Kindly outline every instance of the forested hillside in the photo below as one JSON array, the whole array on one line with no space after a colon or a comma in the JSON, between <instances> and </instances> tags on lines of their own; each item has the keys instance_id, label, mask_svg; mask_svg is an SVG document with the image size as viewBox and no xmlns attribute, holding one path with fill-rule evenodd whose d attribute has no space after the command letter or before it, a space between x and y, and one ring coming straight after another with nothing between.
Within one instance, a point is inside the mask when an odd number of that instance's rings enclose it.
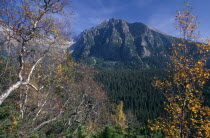
<instances>
[{"instance_id":1,"label":"forested hillside","mask_svg":"<svg viewBox=\"0 0 210 138\"><path fill-rule=\"evenodd\" d=\"M122 101L124 102L124 106L126 111L130 111L135 114L140 122L144 122L148 120L149 119L153 119L160 116L165 116L165 111L164 113L163 107L164 97L160 91L155 88L152 84L155 76L156 77L164 78L166 75L163 70L120 70L116 71L102 71L96 75L95 80L104 84L105 89L108 93L111 102L118 103L120 102L118 101Z\"/></svg>"},{"instance_id":2,"label":"forested hillside","mask_svg":"<svg viewBox=\"0 0 210 138\"><path fill-rule=\"evenodd\" d=\"M210 76L209 61L210 53L210 40L201 38L196 18L193 14L192 7L189 2L186 2L183 10L177 10L175 17L175 28L180 33L175 37L171 36L140 22L130 23L121 19L113 18L103 21L100 25L98 17L126 17L131 12L133 7L140 6L142 1L138 4L115 0L111 5L118 1L117 6L110 9L105 9L107 4L109 5L111 1L76 1L79 11L84 11L76 16L81 22L77 21L77 28L81 33L76 39L75 44L70 36L72 19L75 15L71 10L72 3L68 0L0 0L0 137L7 138L21 137L30 138L129 138L210 138ZM95 26L97 21L97 26L82 32L81 25L85 23L90 26ZM141 14L146 16L146 12L154 10L151 6L158 7L158 5L149 5ZM122 16L115 16L126 9L130 10ZM125 4L127 8L122 8L121 2ZM166 25L164 21L161 26L167 27L168 21ZM162 4L168 3L165 0ZM140 12L133 12L135 15ZM92 9L88 11L88 6ZM93 14L94 18L89 17Z\"/></svg>"},{"instance_id":3,"label":"forested hillside","mask_svg":"<svg viewBox=\"0 0 210 138\"><path fill-rule=\"evenodd\" d=\"M156 89L154 85L154 78L158 78L161 79L166 78L170 79L167 73L163 70L113 70L115 71L109 70L103 70L96 74L95 79L98 82L103 83L104 87L107 92L111 102L118 103L120 102L118 101L123 101L125 106L124 106L126 111L131 111L137 116L139 121L142 122L146 121L149 119L153 119L157 117L162 116L162 117L166 116L166 112L164 110L163 103L167 101L166 100L160 90ZM205 100L204 104L208 106L210 106L209 100L210 98L209 86L210 84L208 81L207 83L204 87L204 100Z\"/></svg>"}]
</instances>

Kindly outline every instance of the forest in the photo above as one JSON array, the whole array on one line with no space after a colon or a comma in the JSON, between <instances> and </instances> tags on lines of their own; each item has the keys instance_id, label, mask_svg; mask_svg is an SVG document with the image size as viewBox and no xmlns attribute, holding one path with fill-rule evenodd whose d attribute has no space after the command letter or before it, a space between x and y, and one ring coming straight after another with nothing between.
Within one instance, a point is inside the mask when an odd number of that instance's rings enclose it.
<instances>
[{"instance_id":1,"label":"forest","mask_svg":"<svg viewBox=\"0 0 210 138\"><path fill-rule=\"evenodd\" d=\"M71 8L71 3L67 0L24 0L20 1L12 0L2 0L0 6L0 54L0 137L12 138L17 137L42 138L48 137L85 138L165 138L191 138L196 137L206 138L210 137L210 100L209 83L210 71L207 65L207 60L209 57L209 41L201 39L199 35L196 19L192 11L193 9L189 2L184 3L185 9L176 11L175 20L176 24L175 28L179 31L178 42L174 42L170 47L171 53L166 67L162 69L138 69L100 70L75 61L71 56L71 52L69 46L71 39L66 29L67 18L70 13L66 8Z\"/></svg>"}]
</instances>

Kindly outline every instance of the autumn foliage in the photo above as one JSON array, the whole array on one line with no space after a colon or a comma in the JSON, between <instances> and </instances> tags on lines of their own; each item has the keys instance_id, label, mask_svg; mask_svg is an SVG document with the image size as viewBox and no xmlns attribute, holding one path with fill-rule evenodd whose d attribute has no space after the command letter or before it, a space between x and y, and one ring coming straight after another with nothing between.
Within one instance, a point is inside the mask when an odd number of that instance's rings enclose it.
<instances>
[{"instance_id":1,"label":"autumn foliage","mask_svg":"<svg viewBox=\"0 0 210 138\"><path fill-rule=\"evenodd\" d=\"M124 106L123 101L119 101L121 102L116 106L116 111L114 112L117 112L113 115L112 116L113 121L114 120L116 127L122 128L126 128L129 126L126 125L127 121L126 116L123 111L123 104Z\"/></svg>"},{"instance_id":2,"label":"autumn foliage","mask_svg":"<svg viewBox=\"0 0 210 138\"><path fill-rule=\"evenodd\" d=\"M192 13L192 7L187 2L183 11L178 11L175 17L176 21L176 26L175 26L180 33L180 42L172 44L172 51L170 68L169 73L171 75L168 80L159 80L155 77L154 85L162 91L167 100L165 103L165 109L168 114L168 118L158 118L157 121L150 126L151 130L160 129L165 133L166 137L178 137L182 138L189 137L210 137L210 123L209 119L210 111L209 107L205 107L203 104L203 95L202 91L204 85L210 76L210 70L206 68L206 57L208 56L209 44L203 42L201 43L195 42L199 39L199 34L197 31L197 25L195 16Z\"/></svg>"}]
</instances>

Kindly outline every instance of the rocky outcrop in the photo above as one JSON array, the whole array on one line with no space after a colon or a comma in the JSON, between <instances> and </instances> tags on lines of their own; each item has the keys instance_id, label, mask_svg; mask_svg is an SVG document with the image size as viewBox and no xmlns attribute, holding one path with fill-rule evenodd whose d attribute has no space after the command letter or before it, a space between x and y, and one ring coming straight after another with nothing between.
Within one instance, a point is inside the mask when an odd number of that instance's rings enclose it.
<instances>
[{"instance_id":1,"label":"rocky outcrop","mask_svg":"<svg viewBox=\"0 0 210 138\"><path fill-rule=\"evenodd\" d=\"M104 22L98 26L85 31L81 33L74 45L75 48L73 54L74 59L82 61L90 65L100 68L153 68L153 67L157 68L162 66L167 60L168 52L168 48L171 44L174 38L165 34L158 32L153 29L151 29L146 25L142 23L129 23L123 20L113 18Z\"/></svg>"}]
</instances>

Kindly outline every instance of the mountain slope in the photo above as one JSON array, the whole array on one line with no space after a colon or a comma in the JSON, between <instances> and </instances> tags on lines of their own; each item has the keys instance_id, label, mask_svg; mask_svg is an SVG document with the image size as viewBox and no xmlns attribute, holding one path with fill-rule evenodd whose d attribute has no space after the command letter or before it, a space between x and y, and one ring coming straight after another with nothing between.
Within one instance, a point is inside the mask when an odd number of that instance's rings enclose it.
<instances>
[{"instance_id":1,"label":"mountain slope","mask_svg":"<svg viewBox=\"0 0 210 138\"><path fill-rule=\"evenodd\" d=\"M115 19L113 18L109 20L104 22L98 26L82 32L74 45L75 48L73 54L74 59L82 61L92 66L99 68L129 68L133 69L138 68L159 68L165 66L165 62L168 61L168 55L169 51L168 49L173 41L174 37L169 36L151 29L146 25L142 23L129 23L125 21L120 19Z\"/></svg>"}]
</instances>

